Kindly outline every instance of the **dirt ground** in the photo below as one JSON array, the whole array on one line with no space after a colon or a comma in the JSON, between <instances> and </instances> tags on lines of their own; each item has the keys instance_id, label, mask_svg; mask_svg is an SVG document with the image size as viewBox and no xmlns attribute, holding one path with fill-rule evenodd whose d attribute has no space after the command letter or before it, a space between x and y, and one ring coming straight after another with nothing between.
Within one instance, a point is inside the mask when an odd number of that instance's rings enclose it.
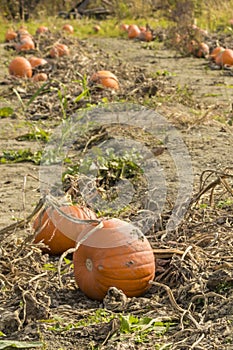
<instances>
[{"instance_id":1,"label":"dirt ground","mask_svg":"<svg viewBox=\"0 0 233 350\"><path fill-rule=\"evenodd\" d=\"M6 66L14 50L1 46L1 92L0 107L13 107L14 113L9 117L0 118L0 148L2 160L0 167L0 226L1 230L0 270L0 348L5 348L1 341L22 341L21 348L55 349L212 349L233 350L233 211L232 152L233 148L232 103L232 70L213 69L207 60L181 56L162 42L145 43L124 39L105 39L96 37L83 41L65 37L63 39L71 48L72 56L54 60L48 57L48 48L56 38L56 34L50 34L50 37L38 39L39 54L48 58L49 64L41 69L49 74L49 84L45 88L50 92L40 94L30 104L26 104L41 85L9 77ZM193 201L178 228L168 234L165 229L177 194L177 170L167 149L157 155L166 177L167 196L166 205L159 224L148 233L148 238L155 251L157 270L154 283L145 296L137 298L121 298L119 292L111 293L101 302L89 300L75 285L72 266L62 263L61 286L57 269L59 258L42 254L39 248L32 244L32 233L29 223L13 229L4 228L30 215L40 199L38 175L39 165L34 162L3 162L3 151L29 149L33 152L44 149L46 144L41 140L33 141L18 139L36 127L52 132L62 122L62 106L58 91L66 97L66 118L90 103L97 105L101 101L116 102L132 102L145 105L157 111L177 128L188 150L193 165L193 191L190 195ZM84 80L80 81L80 76L89 76L95 71L105 69L114 72L120 81L121 89L116 93L94 87L90 88L91 96L85 96L74 104L73 97L83 92ZM152 324L147 327L138 325L134 328L129 322L127 330L121 325L128 314L140 319L150 318ZM156 140L144 139L152 150L158 146ZM85 147L90 136L86 134L80 146ZM141 138L140 134L132 134L134 138ZM21 96L21 102L14 90ZM2 52L7 52L4 60ZM163 253L157 249L166 249Z\"/></svg>"}]
</instances>

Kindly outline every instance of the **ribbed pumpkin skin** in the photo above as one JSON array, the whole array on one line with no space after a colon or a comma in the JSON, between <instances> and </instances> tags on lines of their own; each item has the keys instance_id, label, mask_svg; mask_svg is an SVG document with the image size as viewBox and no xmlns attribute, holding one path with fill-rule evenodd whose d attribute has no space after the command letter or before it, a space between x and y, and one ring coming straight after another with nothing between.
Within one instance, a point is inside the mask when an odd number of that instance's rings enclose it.
<instances>
[{"instance_id":1,"label":"ribbed pumpkin skin","mask_svg":"<svg viewBox=\"0 0 233 350\"><path fill-rule=\"evenodd\" d=\"M48 208L48 209L37 216L33 224L34 230L38 231L35 237L34 242L35 243L43 242L49 248L42 248L43 251L53 255L61 254L68 249L75 247L76 242L81 232L86 228L86 224L81 224L75 223L63 216L57 211L52 208ZM96 214L87 208L83 209L77 206L64 206L59 209L66 214L75 218L84 220L91 219L96 219Z\"/></svg>"},{"instance_id":2,"label":"ribbed pumpkin skin","mask_svg":"<svg viewBox=\"0 0 233 350\"><path fill-rule=\"evenodd\" d=\"M106 248L82 245L75 251L73 256L74 264L74 271L76 282L79 287L89 298L97 300L103 300L109 288L113 286L123 291L128 297L141 296L150 288L149 281L153 280L155 272L155 261L153 251L148 240L144 236L128 243L126 238L124 245ZM112 228L115 224L114 237L114 241L119 234L119 241L124 240L123 233L117 230L122 224L122 220L112 220ZM93 236L104 231L109 229L102 228L95 232ZM128 235L130 230L132 230L132 225L129 225L129 230L125 233ZM88 269L89 266L92 265L92 269ZM111 223L110 219L107 224ZM127 226L124 226L126 230L127 231ZM98 241L98 234L96 238Z\"/></svg>"}]
</instances>

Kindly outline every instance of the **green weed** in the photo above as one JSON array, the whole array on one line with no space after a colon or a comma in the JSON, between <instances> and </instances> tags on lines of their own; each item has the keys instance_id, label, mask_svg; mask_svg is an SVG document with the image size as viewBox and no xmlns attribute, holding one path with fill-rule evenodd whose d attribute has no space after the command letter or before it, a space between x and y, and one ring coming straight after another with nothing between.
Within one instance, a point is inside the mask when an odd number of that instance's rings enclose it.
<instances>
[{"instance_id":1,"label":"green weed","mask_svg":"<svg viewBox=\"0 0 233 350\"><path fill-rule=\"evenodd\" d=\"M42 151L37 151L33 152L29 149L24 149L26 150L7 150L3 151L2 155L0 155L0 163L4 164L5 163L12 163L27 162L31 162L37 165L39 165L41 160L42 155Z\"/></svg>"}]
</instances>

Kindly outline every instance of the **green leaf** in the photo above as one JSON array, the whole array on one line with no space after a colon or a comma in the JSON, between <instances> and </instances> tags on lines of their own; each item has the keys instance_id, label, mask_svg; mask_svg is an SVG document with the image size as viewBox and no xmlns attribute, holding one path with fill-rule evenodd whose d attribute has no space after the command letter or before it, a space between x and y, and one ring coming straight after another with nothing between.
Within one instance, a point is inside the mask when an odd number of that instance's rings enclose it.
<instances>
[{"instance_id":1,"label":"green leaf","mask_svg":"<svg viewBox=\"0 0 233 350\"><path fill-rule=\"evenodd\" d=\"M11 107L3 107L1 108L0 109L0 118L2 118L11 117L14 111Z\"/></svg>"},{"instance_id":2,"label":"green leaf","mask_svg":"<svg viewBox=\"0 0 233 350\"><path fill-rule=\"evenodd\" d=\"M20 349L31 348L39 347L43 346L43 343L39 342L29 342L23 341L5 340L0 340L0 350L3 349L7 349L16 348Z\"/></svg>"}]
</instances>

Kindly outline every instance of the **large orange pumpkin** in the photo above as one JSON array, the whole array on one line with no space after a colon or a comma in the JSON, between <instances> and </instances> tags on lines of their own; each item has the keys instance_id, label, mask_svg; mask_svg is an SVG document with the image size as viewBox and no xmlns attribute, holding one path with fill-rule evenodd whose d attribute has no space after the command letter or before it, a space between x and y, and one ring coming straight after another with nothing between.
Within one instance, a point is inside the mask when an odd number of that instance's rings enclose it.
<instances>
[{"instance_id":1,"label":"large orange pumpkin","mask_svg":"<svg viewBox=\"0 0 233 350\"><path fill-rule=\"evenodd\" d=\"M233 66L233 50L231 49L225 49L218 54L215 59L216 64L220 66L228 65L229 66Z\"/></svg>"},{"instance_id":2,"label":"large orange pumpkin","mask_svg":"<svg viewBox=\"0 0 233 350\"><path fill-rule=\"evenodd\" d=\"M149 281L153 280L155 272L155 261L153 251L147 238L142 235L141 231L131 224L118 219L111 219L103 221L103 228L99 228L84 241L73 254L74 268L75 278L78 286L89 298L97 300L102 300L110 287L115 287L122 290L128 297L131 297L143 295L150 287ZM88 230L88 228L82 232L80 237L84 237Z\"/></svg>"},{"instance_id":3,"label":"large orange pumpkin","mask_svg":"<svg viewBox=\"0 0 233 350\"><path fill-rule=\"evenodd\" d=\"M98 71L92 75L90 79L91 82L97 84L99 84L107 88L118 90L119 89L119 85L117 77L112 73L109 71Z\"/></svg>"},{"instance_id":4,"label":"large orange pumpkin","mask_svg":"<svg viewBox=\"0 0 233 350\"><path fill-rule=\"evenodd\" d=\"M30 63L26 58L22 57L16 57L10 62L9 67L9 73L14 76L24 78L31 78L32 74L32 68Z\"/></svg>"},{"instance_id":5,"label":"large orange pumpkin","mask_svg":"<svg viewBox=\"0 0 233 350\"><path fill-rule=\"evenodd\" d=\"M54 255L60 254L64 252L68 249L75 247L76 242L81 232L86 228L86 224L82 223L76 223L72 221L68 218L63 215L53 208L49 206L49 208L38 215L33 223L33 227L36 232L34 243L43 242L47 247L42 248L43 251L48 253ZM85 220L96 220L96 216L94 212L87 208L84 208L74 205L70 206L63 206L59 209L67 215L76 219Z\"/></svg>"}]
</instances>

